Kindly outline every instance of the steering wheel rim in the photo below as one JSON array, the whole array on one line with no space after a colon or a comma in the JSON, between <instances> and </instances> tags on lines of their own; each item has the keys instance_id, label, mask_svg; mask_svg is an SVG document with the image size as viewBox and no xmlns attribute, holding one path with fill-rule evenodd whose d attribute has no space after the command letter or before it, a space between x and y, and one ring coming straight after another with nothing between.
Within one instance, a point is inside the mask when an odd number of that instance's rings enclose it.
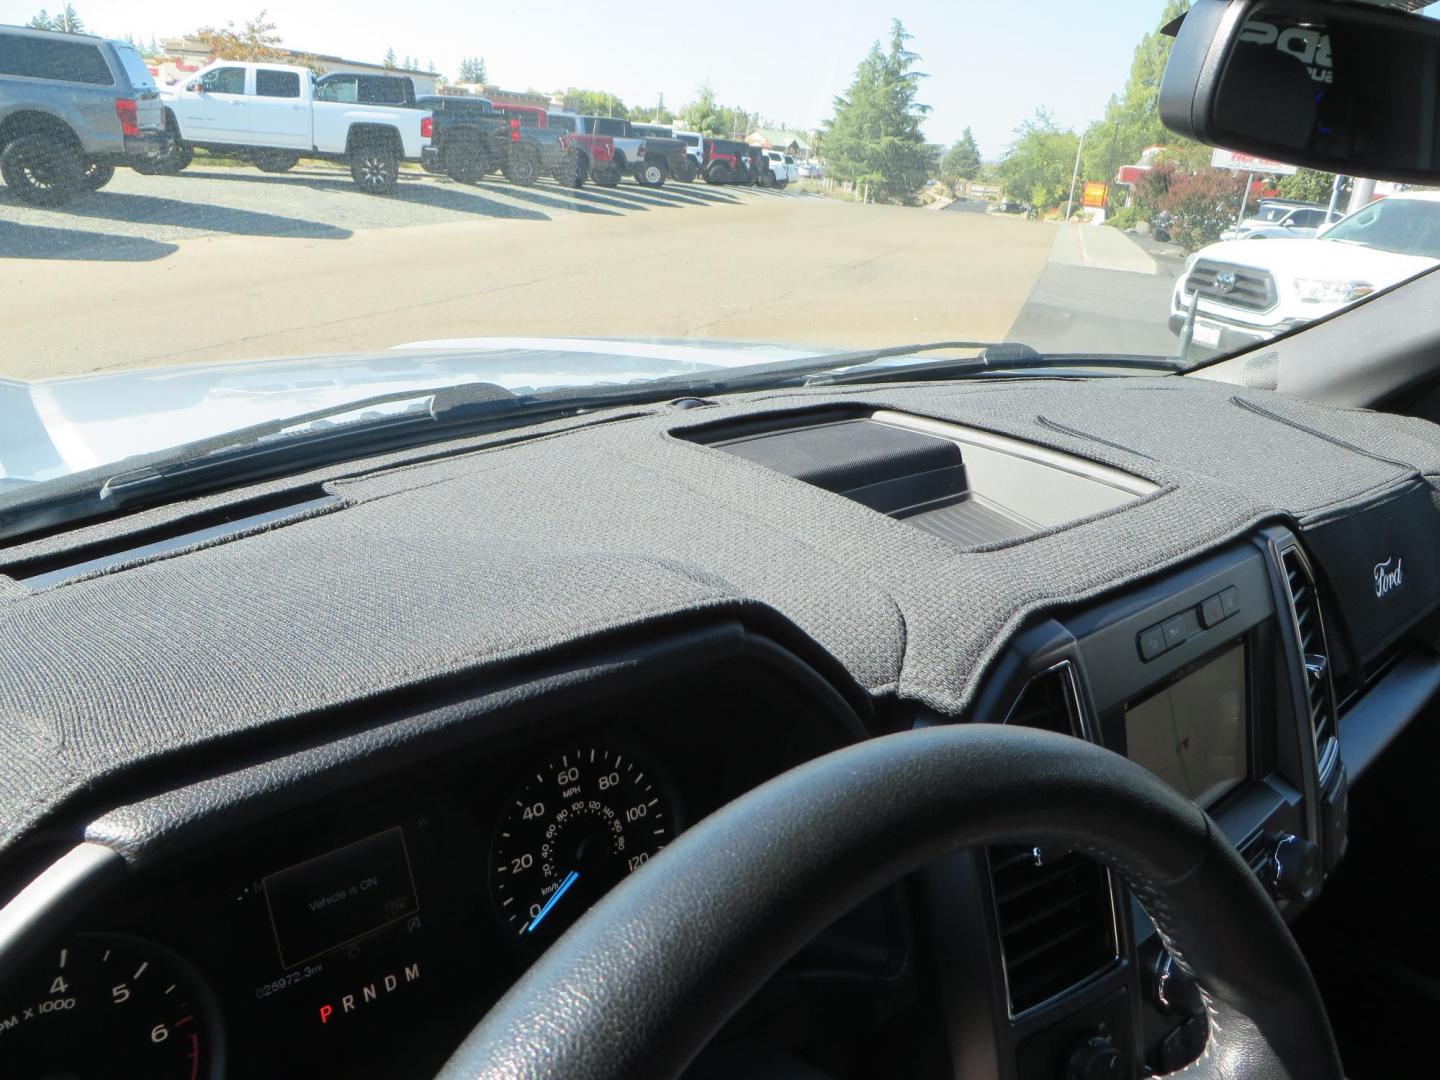
<instances>
[{"instance_id":1,"label":"steering wheel rim","mask_svg":"<svg viewBox=\"0 0 1440 1080\"><path fill-rule=\"evenodd\" d=\"M440 1073L440 1080L561 1077L573 1080L677 1077L735 1011L793 954L840 915L912 870L958 849L1023 841L1062 845L1106 863L1129 883L1174 956L1200 985L1210 1029L1202 1058L1171 1076L1200 1080L1344 1080L1334 1040L1314 979L1283 919L1247 865L1206 814L1140 766L1093 744L1047 732L974 724L938 727L871 740L806 763L758 787L700 822L601 900L549 949L476 1026Z\"/></svg>"}]
</instances>

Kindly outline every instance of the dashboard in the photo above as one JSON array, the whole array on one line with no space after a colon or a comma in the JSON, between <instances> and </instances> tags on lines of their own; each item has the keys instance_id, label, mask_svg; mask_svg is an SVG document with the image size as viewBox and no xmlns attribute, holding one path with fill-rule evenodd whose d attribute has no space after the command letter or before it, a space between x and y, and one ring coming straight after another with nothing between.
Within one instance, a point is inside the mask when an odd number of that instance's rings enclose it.
<instances>
[{"instance_id":1,"label":"dashboard","mask_svg":"<svg viewBox=\"0 0 1440 1080\"><path fill-rule=\"evenodd\" d=\"M1201 514L1172 524L1170 554L1108 579L1079 564L1089 540L1070 549L1073 591L1000 611L1033 571L1032 553L1090 530L1123 565L1136 520L1166 522L1164 497L1182 481L1125 450L1097 451L1090 435L1052 446L889 400L863 407L828 400L810 416L786 408L721 421L661 416L675 451L739 490L779 483L797 539L726 543L749 588L804 593L808 608L734 597L697 571L661 584L686 600L600 632L624 589L591 593L582 632L484 666L383 683L277 734L237 725L218 739L153 755L120 787L102 775L0 863L0 1054L6 1076L109 1075L115 1061L156 1080L261 1076L432 1076L488 1007L587 909L699 819L786 769L859 740L936 724L983 722L1038 727L1092 741L1140 764L1209 812L1291 920L1316 900L1348 851L1350 784L1440 689L1440 663L1415 631L1440 603L1435 506L1428 485L1403 471L1384 495L1302 522L1295 512L1247 513L1200 544ZM1199 995L1119 876L1073 852L1023 845L954 853L875 897L806 947L729 1026L692 1074L827 1078L873 1075L1041 1077L1128 1075L1177 1069L1201 1054L1207 1030ZM276 532L334 551L325 530L348 514L387 512L394 489L367 475L314 517L314 486L303 488L309 517L236 540L260 566ZM689 560L730 520L701 501L635 525ZM516 576L530 594L579 588L562 570L582 558L574 546ZM158 556L153 525L140 535L157 574L227 550L186 546L188 522ZM633 526L572 503L566 509L598 530ZM853 522L866 543L821 541L834 523ZM78 585L133 573L110 539L110 568ZM480 470L464 456L436 464L454 482ZM888 581L903 618L873 599L875 581ZM934 586L968 559L963 591ZM490 618L513 631L526 600ZM231 674L189 681L201 700ZM474 568L441 561L452 581ZM733 512L750 529L760 509Z\"/></svg>"}]
</instances>

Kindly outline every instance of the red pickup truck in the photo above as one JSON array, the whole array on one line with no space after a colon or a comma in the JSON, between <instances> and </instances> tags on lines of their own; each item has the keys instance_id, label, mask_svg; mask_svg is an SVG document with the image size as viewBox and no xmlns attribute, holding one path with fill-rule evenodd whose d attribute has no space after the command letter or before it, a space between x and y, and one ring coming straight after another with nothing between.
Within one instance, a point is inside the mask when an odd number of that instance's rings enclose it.
<instances>
[{"instance_id":1,"label":"red pickup truck","mask_svg":"<svg viewBox=\"0 0 1440 1080\"><path fill-rule=\"evenodd\" d=\"M616 151L613 137L587 134L576 131L574 122L564 115L551 114L539 106L515 104L498 104L497 108L506 116L519 119L523 126L565 131L562 140L578 157L574 186L582 187L587 178L602 186L613 186L619 182L620 175L613 167Z\"/></svg>"}]
</instances>

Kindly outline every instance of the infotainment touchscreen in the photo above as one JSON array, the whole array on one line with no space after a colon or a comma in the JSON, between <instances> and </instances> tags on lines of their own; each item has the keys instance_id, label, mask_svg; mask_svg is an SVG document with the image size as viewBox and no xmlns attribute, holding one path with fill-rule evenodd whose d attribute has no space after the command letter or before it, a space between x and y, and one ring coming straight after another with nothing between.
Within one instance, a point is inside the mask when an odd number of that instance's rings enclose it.
<instances>
[{"instance_id":1,"label":"infotainment touchscreen","mask_svg":"<svg viewBox=\"0 0 1440 1080\"><path fill-rule=\"evenodd\" d=\"M1248 749L1246 703L1245 649L1243 642L1233 645L1196 670L1163 689L1125 708L1127 756L1203 807L1209 806L1248 774Z\"/></svg>"}]
</instances>

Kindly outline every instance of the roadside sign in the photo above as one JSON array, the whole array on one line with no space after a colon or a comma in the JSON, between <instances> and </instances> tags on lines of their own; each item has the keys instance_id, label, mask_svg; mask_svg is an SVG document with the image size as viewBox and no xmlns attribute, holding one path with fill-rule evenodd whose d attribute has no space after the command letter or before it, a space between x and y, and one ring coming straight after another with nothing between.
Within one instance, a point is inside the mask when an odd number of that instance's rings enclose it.
<instances>
[{"instance_id":1,"label":"roadside sign","mask_svg":"<svg viewBox=\"0 0 1440 1080\"><path fill-rule=\"evenodd\" d=\"M1106 207L1108 196L1108 184L1097 181L1086 181L1083 188L1082 201L1082 206L1086 208L1098 209Z\"/></svg>"},{"instance_id":2,"label":"roadside sign","mask_svg":"<svg viewBox=\"0 0 1440 1080\"><path fill-rule=\"evenodd\" d=\"M1215 149L1212 154L1211 166L1215 168L1229 169L1235 171L1274 175L1295 175L1298 171L1298 167L1276 161L1234 151Z\"/></svg>"}]
</instances>

